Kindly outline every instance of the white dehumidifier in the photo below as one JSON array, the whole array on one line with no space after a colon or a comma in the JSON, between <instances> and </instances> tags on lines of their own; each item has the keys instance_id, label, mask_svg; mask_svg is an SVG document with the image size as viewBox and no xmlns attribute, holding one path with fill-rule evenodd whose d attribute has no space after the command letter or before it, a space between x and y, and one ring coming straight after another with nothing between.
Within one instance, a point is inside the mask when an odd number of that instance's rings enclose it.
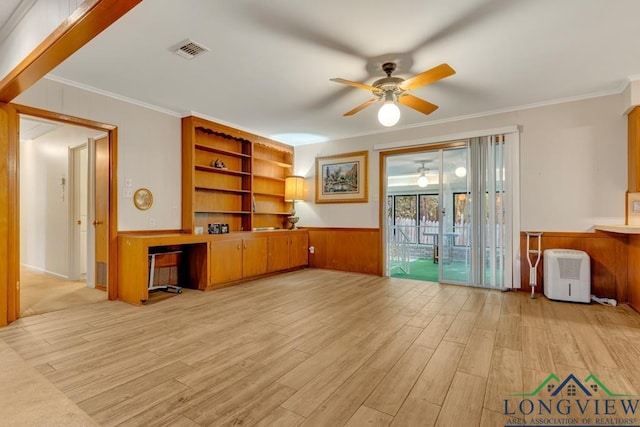
<instances>
[{"instance_id":1,"label":"white dehumidifier","mask_svg":"<svg viewBox=\"0 0 640 427\"><path fill-rule=\"evenodd\" d=\"M544 251L544 293L547 298L554 300L587 303L591 301L590 258L586 252L577 250L561 249L549 249Z\"/></svg>"}]
</instances>

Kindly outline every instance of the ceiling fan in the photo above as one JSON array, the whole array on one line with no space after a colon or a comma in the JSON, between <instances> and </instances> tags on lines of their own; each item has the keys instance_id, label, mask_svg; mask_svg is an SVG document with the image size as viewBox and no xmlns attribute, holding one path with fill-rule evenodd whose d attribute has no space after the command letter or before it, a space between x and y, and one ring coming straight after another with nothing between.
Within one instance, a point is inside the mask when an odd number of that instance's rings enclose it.
<instances>
[{"instance_id":1,"label":"ceiling fan","mask_svg":"<svg viewBox=\"0 0 640 427\"><path fill-rule=\"evenodd\" d=\"M456 73L449 65L445 63L416 75L406 80L398 77L391 77L396 68L396 62L387 62L381 65L387 76L377 80L370 85L338 78L329 79L335 82L371 91L375 97L346 112L343 116L350 116L355 114L379 100L383 100L383 104L378 113L378 119L383 126L394 126L400 118L400 111L396 104L396 101L424 114L429 114L436 110L438 106L408 93L412 90L438 81Z\"/></svg>"}]
</instances>

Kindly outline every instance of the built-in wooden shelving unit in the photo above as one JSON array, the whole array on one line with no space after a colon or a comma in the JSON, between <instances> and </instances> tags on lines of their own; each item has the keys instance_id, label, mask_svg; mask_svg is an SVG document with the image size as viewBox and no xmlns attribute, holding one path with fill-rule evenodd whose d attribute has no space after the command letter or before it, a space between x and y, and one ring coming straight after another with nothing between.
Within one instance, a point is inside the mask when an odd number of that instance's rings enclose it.
<instances>
[{"instance_id":1,"label":"built-in wooden shelving unit","mask_svg":"<svg viewBox=\"0 0 640 427\"><path fill-rule=\"evenodd\" d=\"M284 201L284 182L286 177L292 174L293 162L293 151L292 147L200 118L190 116L182 119L182 155L183 159L182 212L182 227L184 232L191 233L196 226L202 226L206 231L208 223L228 223L231 231L249 231L255 228L285 228L291 204ZM221 165L225 167L215 167L216 160Z\"/></svg>"}]
</instances>

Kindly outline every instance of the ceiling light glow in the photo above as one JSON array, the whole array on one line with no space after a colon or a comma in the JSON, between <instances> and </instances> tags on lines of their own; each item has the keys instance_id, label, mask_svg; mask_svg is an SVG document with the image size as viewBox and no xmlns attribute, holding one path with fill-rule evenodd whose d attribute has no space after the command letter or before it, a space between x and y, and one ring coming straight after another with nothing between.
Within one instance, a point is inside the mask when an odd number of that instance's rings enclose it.
<instances>
[{"instance_id":1,"label":"ceiling light glow","mask_svg":"<svg viewBox=\"0 0 640 427\"><path fill-rule=\"evenodd\" d=\"M465 167L459 167L455 169L455 175L462 178L463 177L465 177L467 173L467 171Z\"/></svg>"}]
</instances>

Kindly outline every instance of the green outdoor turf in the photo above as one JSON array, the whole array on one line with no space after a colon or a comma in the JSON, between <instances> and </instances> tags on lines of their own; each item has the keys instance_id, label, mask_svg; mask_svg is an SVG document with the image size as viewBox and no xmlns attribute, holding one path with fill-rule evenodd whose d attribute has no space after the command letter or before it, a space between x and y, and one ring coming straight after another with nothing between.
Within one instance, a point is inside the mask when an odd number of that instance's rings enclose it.
<instances>
[{"instance_id":1,"label":"green outdoor turf","mask_svg":"<svg viewBox=\"0 0 640 427\"><path fill-rule=\"evenodd\" d=\"M421 258L410 263L409 274L404 274L396 267L390 277L403 278L427 281L438 282L438 274L439 265L430 259L425 259ZM446 281L464 282L468 282L468 267L465 263L453 261L444 265L444 273Z\"/></svg>"}]
</instances>

